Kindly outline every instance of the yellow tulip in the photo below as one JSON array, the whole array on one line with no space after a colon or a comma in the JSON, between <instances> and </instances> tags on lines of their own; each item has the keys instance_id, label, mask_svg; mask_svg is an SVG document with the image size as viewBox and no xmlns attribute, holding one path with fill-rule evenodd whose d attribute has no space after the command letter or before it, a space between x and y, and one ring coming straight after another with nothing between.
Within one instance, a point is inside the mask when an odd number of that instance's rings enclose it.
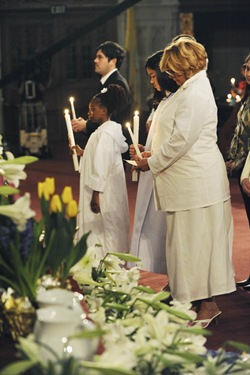
<instances>
[{"instance_id":1,"label":"yellow tulip","mask_svg":"<svg viewBox=\"0 0 250 375\"><path fill-rule=\"evenodd\" d=\"M50 203L50 207L51 211L55 213L58 212L62 212L62 203L60 198L58 194L54 194L56 195L53 195Z\"/></svg>"},{"instance_id":2,"label":"yellow tulip","mask_svg":"<svg viewBox=\"0 0 250 375\"><path fill-rule=\"evenodd\" d=\"M55 182L54 177L46 177L45 182L48 192L50 195L54 194L55 190Z\"/></svg>"},{"instance_id":3,"label":"yellow tulip","mask_svg":"<svg viewBox=\"0 0 250 375\"><path fill-rule=\"evenodd\" d=\"M66 204L73 200L72 190L71 186L65 186L61 196L63 203Z\"/></svg>"},{"instance_id":4,"label":"yellow tulip","mask_svg":"<svg viewBox=\"0 0 250 375\"><path fill-rule=\"evenodd\" d=\"M75 200L71 200L67 205L66 210L66 214L71 218L76 217L76 216L78 212L78 206L76 201Z\"/></svg>"},{"instance_id":5,"label":"yellow tulip","mask_svg":"<svg viewBox=\"0 0 250 375\"><path fill-rule=\"evenodd\" d=\"M44 195L45 200L48 201L50 197L49 191L47 186L45 182L38 182L38 195L41 200L42 195L43 197Z\"/></svg>"},{"instance_id":6,"label":"yellow tulip","mask_svg":"<svg viewBox=\"0 0 250 375\"><path fill-rule=\"evenodd\" d=\"M41 198L43 194L43 190L44 182L38 182L38 196L41 200Z\"/></svg>"}]
</instances>

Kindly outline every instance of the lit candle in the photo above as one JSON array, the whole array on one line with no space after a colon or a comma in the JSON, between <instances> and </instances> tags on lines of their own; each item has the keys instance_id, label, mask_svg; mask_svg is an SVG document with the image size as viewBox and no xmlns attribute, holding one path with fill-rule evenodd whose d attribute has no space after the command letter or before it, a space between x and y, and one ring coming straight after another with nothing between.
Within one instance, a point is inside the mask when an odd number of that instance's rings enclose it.
<instances>
[{"instance_id":1,"label":"lit candle","mask_svg":"<svg viewBox=\"0 0 250 375\"><path fill-rule=\"evenodd\" d=\"M138 157L142 158L141 153L140 151L134 135L132 131L129 123L127 123L127 127L131 138L133 144L137 155Z\"/></svg>"},{"instance_id":2,"label":"lit candle","mask_svg":"<svg viewBox=\"0 0 250 375\"><path fill-rule=\"evenodd\" d=\"M139 141L139 112L137 111L135 111L133 119L133 131L135 139L138 145Z\"/></svg>"},{"instance_id":3,"label":"lit candle","mask_svg":"<svg viewBox=\"0 0 250 375\"><path fill-rule=\"evenodd\" d=\"M67 128L68 135L71 147L75 146L75 141L73 132L72 127L71 121L69 113L69 110L65 109L64 113L66 114L64 115ZM72 159L73 157L74 170L77 171L79 170L78 159L77 155L75 150L73 150Z\"/></svg>"},{"instance_id":4,"label":"lit candle","mask_svg":"<svg viewBox=\"0 0 250 375\"><path fill-rule=\"evenodd\" d=\"M133 132L136 144L140 143L139 142L139 112L137 111L135 111L133 119ZM132 181L138 181L138 172L135 170L133 170L132 173Z\"/></svg>"},{"instance_id":5,"label":"lit candle","mask_svg":"<svg viewBox=\"0 0 250 375\"><path fill-rule=\"evenodd\" d=\"M230 82L231 80L231 84L234 88L235 84L235 78L231 78Z\"/></svg>"},{"instance_id":6,"label":"lit candle","mask_svg":"<svg viewBox=\"0 0 250 375\"><path fill-rule=\"evenodd\" d=\"M74 97L70 97L69 100L71 105L72 117L74 119L76 119L76 114L74 104Z\"/></svg>"}]
</instances>

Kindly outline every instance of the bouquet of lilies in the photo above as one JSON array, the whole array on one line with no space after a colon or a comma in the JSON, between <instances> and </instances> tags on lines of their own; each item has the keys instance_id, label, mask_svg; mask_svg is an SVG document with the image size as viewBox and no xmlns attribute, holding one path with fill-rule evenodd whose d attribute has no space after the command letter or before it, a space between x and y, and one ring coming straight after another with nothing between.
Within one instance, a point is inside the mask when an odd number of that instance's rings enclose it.
<instances>
[{"instance_id":1,"label":"bouquet of lilies","mask_svg":"<svg viewBox=\"0 0 250 375\"><path fill-rule=\"evenodd\" d=\"M169 306L161 302L168 296L168 292L161 291L157 293L149 287L139 285L140 272L137 266L126 270L125 261L131 261L135 262L139 259L128 254L114 253L103 254L103 249L99 246L89 247L84 257L71 269L73 277L88 294L84 294L89 310L89 316L93 321L102 336L103 344L103 350L94 357L93 361L87 361L66 355L48 362L44 361L40 354L40 343L35 341L33 336L19 339L18 349L21 360L10 365L3 369L0 375L17 375L26 371L35 375L39 374L44 375L55 373L59 375L192 375L242 374L246 375L250 373L250 363L249 346L243 344L231 342L225 343L238 349L240 353L227 353L223 347L217 351L209 352L205 347L207 331L201 328L195 328L188 325L189 321L195 319L196 313L191 310L191 303L182 304L175 301ZM76 337L85 339L80 332Z\"/></svg>"}]
</instances>

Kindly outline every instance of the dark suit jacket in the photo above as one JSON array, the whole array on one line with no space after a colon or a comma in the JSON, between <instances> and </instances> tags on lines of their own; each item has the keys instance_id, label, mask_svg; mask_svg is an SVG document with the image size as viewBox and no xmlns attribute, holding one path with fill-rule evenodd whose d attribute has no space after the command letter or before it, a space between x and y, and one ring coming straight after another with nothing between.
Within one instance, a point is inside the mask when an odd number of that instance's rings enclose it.
<instances>
[{"instance_id":1,"label":"dark suit jacket","mask_svg":"<svg viewBox=\"0 0 250 375\"><path fill-rule=\"evenodd\" d=\"M130 121L131 119L131 96L129 86L126 80L121 74L118 69L116 71L111 74L103 85L100 83L97 93L101 91L103 88L107 88L110 84L116 84L124 88L126 94L127 104L125 110L121 112L112 115L111 119L121 124L125 135L127 139L127 134L125 126L126 122ZM99 125L88 120L86 124L86 132L87 136L90 136L97 128L98 126Z\"/></svg>"}]
</instances>

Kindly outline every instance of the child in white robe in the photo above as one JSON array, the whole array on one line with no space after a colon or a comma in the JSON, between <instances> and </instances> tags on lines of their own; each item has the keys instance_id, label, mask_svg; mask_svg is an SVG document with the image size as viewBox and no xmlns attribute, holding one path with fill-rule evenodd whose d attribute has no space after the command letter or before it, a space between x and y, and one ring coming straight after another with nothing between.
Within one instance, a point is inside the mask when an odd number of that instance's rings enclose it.
<instances>
[{"instance_id":1,"label":"child in white robe","mask_svg":"<svg viewBox=\"0 0 250 375\"><path fill-rule=\"evenodd\" d=\"M110 120L110 117L113 112L121 109L126 101L124 89L117 85L109 85L109 87L101 92L94 96L89 105L88 119L99 123L99 127L89 138L86 148L83 151L77 144L75 148L78 156L82 155L80 174L80 189L79 206L78 225L79 229L77 234L79 238L85 233L91 231L87 241L89 247L98 244L102 246L104 253L111 252L129 252L129 214L127 190L123 163L121 154L128 150L128 146L122 133L122 128L120 124Z\"/></svg>"}]
</instances>

